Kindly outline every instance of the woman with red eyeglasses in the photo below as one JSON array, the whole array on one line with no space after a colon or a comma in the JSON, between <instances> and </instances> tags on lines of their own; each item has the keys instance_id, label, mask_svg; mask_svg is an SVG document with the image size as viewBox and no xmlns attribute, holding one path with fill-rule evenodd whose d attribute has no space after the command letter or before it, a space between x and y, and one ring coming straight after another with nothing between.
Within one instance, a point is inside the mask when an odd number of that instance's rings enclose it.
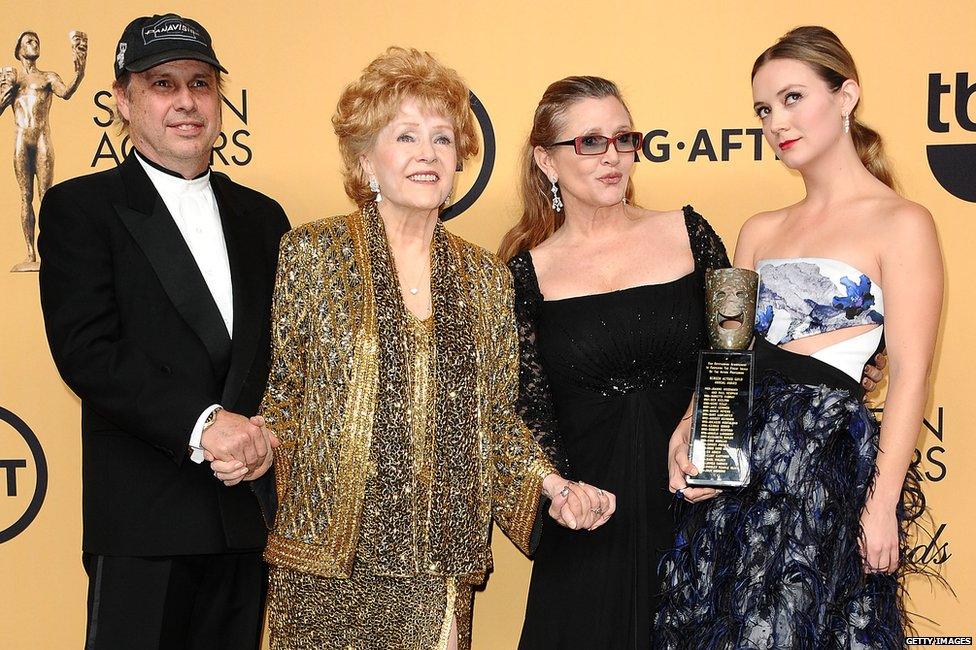
<instances>
[{"instance_id":1,"label":"woman with red eyeglasses","mask_svg":"<svg viewBox=\"0 0 976 650\"><path fill-rule=\"evenodd\" d=\"M657 559L674 542L667 465L670 440L687 412L692 394L697 356L705 338L703 270L730 265L723 244L706 221L690 207L657 212L632 205L631 173L642 139L615 83L596 77L569 77L549 85L539 104L523 155L521 177L522 219L505 237L500 251L515 276L517 318L520 332L520 408L523 419L565 476L601 486L617 495L617 514L601 528L574 539L546 523L535 559L520 648L636 649L650 647L651 619L659 590L655 579ZM707 487L683 491L688 500L698 500L714 493Z\"/></svg>"}]
</instances>

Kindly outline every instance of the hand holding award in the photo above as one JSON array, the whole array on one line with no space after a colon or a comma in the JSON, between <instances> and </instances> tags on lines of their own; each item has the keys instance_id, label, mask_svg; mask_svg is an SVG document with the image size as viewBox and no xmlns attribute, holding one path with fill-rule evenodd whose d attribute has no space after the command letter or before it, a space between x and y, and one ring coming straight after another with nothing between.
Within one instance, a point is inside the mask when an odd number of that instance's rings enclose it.
<instances>
[{"instance_id":1,"label":"hand holding award","mask_svg":"<svg viewBox=\"0 0 976 650\"><path fill-rule=\"evenodd\" d=\"M753 353L748 348L752 338L759 276L753 271L737 268L712 269L706 273L706 309L708 336L712 349L700 351L696 392L689 448L690 461L700 470L698 475L687 477L687 484L694 486L727 487L743 486L748 482L750 445L748 422L752 401L753 377Z\"/></svg>"}]
</instances>

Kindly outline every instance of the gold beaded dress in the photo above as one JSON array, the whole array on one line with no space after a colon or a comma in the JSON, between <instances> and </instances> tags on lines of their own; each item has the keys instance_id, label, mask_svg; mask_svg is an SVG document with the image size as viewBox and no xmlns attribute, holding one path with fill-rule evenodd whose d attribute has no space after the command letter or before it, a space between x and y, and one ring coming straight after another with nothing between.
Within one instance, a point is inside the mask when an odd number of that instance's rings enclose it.
<instances>
[{"instance_id":1,"label":"gold beaded dress","mask_svg":"<svg viewBox=\"0 0 976 650\"><path fill-rule=\"evenodd\" d=\"M469 648L472 588L483 581L491 564L488 536L493 519L523 551L529 552L536 540L542 478L554 470L515 412L518 365L511 276L494 256L436 226L431 254L432 317L422 322L405 309L380 218L372 203L357 213L306 224L286 235L282 242L272 319L272 365L262 413L283 443L274 454L279 508L264 557L270 565L269 613L272 650L351 648L359 650L404 648L421 650L446 648L452 619L457 621L459 649Z\"/></svg>"}]
</instances>

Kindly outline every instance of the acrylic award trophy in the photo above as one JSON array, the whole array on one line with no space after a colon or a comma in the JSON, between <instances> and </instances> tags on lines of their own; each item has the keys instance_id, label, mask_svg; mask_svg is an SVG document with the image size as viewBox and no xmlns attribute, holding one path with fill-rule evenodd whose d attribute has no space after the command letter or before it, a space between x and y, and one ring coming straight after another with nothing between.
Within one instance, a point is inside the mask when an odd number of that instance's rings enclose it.
<instances>
[{"instance_id":1,"label":"acrylic award trophy","mask_svg":"<svg viewBox=\"0 0 976 650\"><path fill-rule=\"evenodd\" d=\"M743 486L748 482L750 471L749 461L751 445L749 419L752 404L754 371L753 352L748 349L753 334L759 276L753 271L735 268L709 270L705 276L707 329L711 349L700 352L689 448L690 459L699 471L698 475L685 479L689 486L730 487Z\"/></svg>"}]
</instances>

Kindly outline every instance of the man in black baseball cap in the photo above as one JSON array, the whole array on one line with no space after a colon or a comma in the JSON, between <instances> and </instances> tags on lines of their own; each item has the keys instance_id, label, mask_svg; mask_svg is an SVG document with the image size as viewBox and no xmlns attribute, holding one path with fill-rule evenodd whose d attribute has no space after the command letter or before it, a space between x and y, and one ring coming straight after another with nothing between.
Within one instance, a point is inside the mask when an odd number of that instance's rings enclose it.
<instances>
[{"instance_id":1,"label":"man in black baseball cap","mask_svg":"<svg viewBox=\"0 0 976 650\"><path fill-rule=\"evenodd\" d=\"M258 650L266 576L261 554L275 509L270 449L278 442L256 415L267 382L270 309L279 240L289 224L278 203L210 169L212 148L221 128L219 63L209 33L197 22L171 13L136 19L125 28L116 52L114 93L134 150L117 168L60 183L47 191L40 212L40 291L46 331L54 360L65 382L80 397L82 413L83 562L89 577L87 649L224 648ZM235 467L222 483L204 460L217 460Z\"/></svg>"}]
</instances>

